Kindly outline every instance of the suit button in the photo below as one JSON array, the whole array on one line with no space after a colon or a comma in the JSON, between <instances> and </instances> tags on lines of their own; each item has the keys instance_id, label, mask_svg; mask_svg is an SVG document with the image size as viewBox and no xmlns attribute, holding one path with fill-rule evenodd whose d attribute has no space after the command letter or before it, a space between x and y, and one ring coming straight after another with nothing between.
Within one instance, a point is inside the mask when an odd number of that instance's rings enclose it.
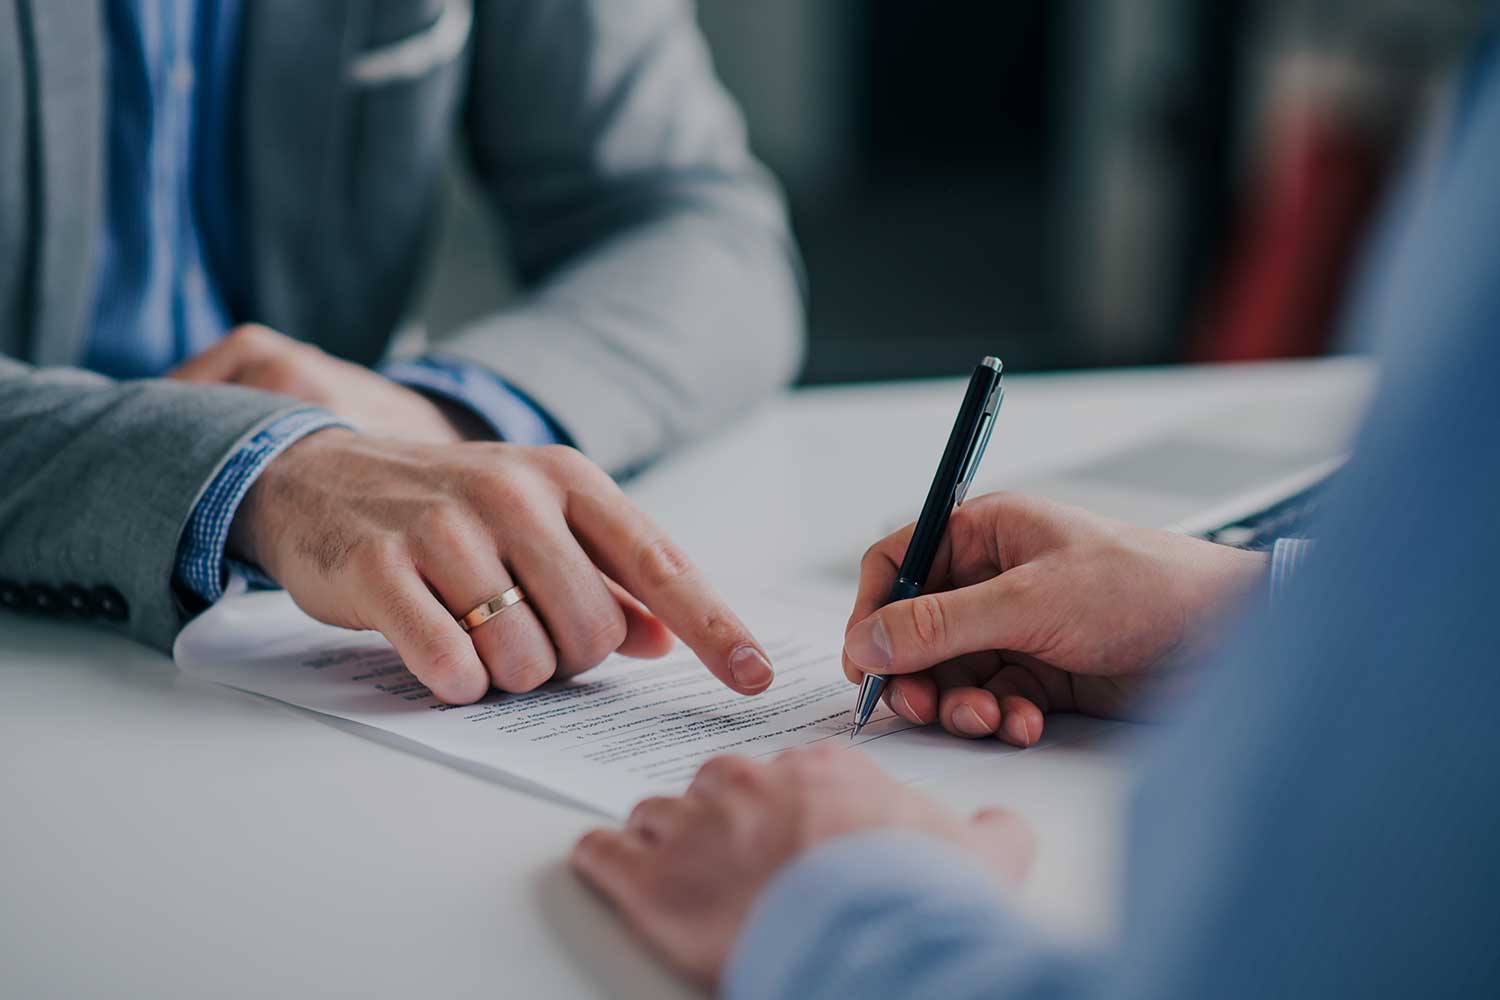
<instances>
[{"instance_id":1,"label":"suit button","mask_svg":"<svg viewBox=\"0 0 1500 1000\"><path fill-rule=\"evenodd\" d=\"M64 612L71 615L81 617L93 617L93 608L89 593L85 588L70 584L59 588L59 594Z\"/></svg>"},{"instance_id":2,"label":"suit button","mask_svg":"<svg viewBox=\"0 0 1500 1000\"><path fill-rule=\"evenodd\" d=\"M18 584L9 580L0 579L0 608L12 611L20 611L25 610L25 600L23 588Z\"/></svg>"},{"instance_id":3,"label":"suit button","mask_svg":"<svg viewBox=\"0 0 1500 1000\"><path fill-rule=\"evenodd\" d=\"M122 622L128 619L128 606L122 595L112 587L101 585L93 588L89 595L94 613L108 621Z\"/></svg>"},{"instance_id":4,"label":"suit button","mask_svg":"<svg viewBox=\"0 0 1500 1000\"><path fill-rule=\"evenodd\" d=\"M27 607L35 613L45 616L61 615L63 606L61 597L57 590L44 584L32 584L25 588L25 599Z\"/></svg>"}]
</instances>

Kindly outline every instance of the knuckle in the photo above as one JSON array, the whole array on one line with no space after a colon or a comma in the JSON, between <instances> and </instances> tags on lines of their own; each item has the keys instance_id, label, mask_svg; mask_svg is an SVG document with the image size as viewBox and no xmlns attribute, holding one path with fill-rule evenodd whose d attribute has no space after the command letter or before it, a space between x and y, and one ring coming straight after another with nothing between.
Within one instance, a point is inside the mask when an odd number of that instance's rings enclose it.
<instances>
[{"instance_id":1,"label":"knuckle","mask_svg":"<svg viewBox=\"0 0 1500 1000\"><path fill-rule=\"evenodd\" d=\"M441 499L430 502L417 517L412 527L413 532L425 548L446 551L467 551L470 547L470 531L468 519L462 505L454 500Z\"/></svg>"},{"instance_id":2,"label":"knuckle","mask_svg":"<svg viewBox=\"0 0 1500 1000\"><path fill-rule=\"evenodd\" d=\"M368 537L356 543L354 550L350 556L356 575L368 585L378 586L390 596L394 596L389 589L395 586L396 577L410 566L410 561L404 544L395 537L382 535Z\"/></svg>"},{"instance_id":3,"label":"knuckle","mask_svg":"<svg viewBox=\"0 0 1500 1000\"><path fill-rule=\"evenodd\" d=\"M725 786L733 788L744 788L756 785L759 781L759 771L755 764L745 757L734 755L723 755L710 760L703 765L699 773Z\"/></svg>"},{"instance_id":4,"label":"knuckle","mask_svg":"<svg viewBox=\"0 0 1500 1000\"><path fill-rule=\"evenodd\" d=\"M710 609L699 615L693 634L696 639L710 647L721 650L730 650L749 639L737 620L724 610L718 609Z\"/></svg>"},{"instance_id":5,"label":"knuckle","mask_svg":"<svg viewBox=\"0 0 1500 1000\"><path fill-rule=\"evenodd\" d=\"M441 679L452 679L462 677L469 665L471 650L467 641L455 636L433 636L422 643L421 650L425 667L434 677Z\"/></svg>"},{"instance_id":6,"label":"knuckle","mask_svg":"<svg viewBox=\"0 0 1500 1000\"><path fill-rule=\"evenodd\" d=\"M633 825L641 821L649 814L653 807L654 797L641 800L631 810L627 817L626 821L627 825Z\"/></svg>"},{"instance_id":7,"label":"knuckle","mask_svg":"<svg viewBox=\"0 0 1500 1000\"><path fill-rule=\"evenodd\" d=\"M482 683L482 676L473 667L473 651L467 640L460 636L434 636L420 645L423 662L418 673L420 679L439 696L450 701L473 701L482 696L487 685Z\"/></svg>"},{"instance_id":8,"label":"knuckle","mask_svg":"<svg viewBox=\"0 0 1500 1000\"><path fill-rule=\"evenodd\" d=\"M239 345L251 345L263 342L270 330L262 325L252 323L239 325L231 332L226 340Z\"/></svg>"},{"instance_id":9,"label":"knuckle","mask_svg":"<svg viewBox=\"0 0 1500 1000\"><path fill-rule=\"evenodd\" d=\"M733 789L745 791L758 789L762 783L763 777L761 769L749 760L740 759L740 763L728 771L726 775L727 782Z\"/></svg>"},{"instance_id":10,"label":"knuckle","mask_svg":"<svg viewBox=\"0 0 1500 1000\"><path fill-rule=\"evenodd\" d=\"M577 667L586 668L596 665L619 648L626 636L627 628L623 615L616 610L614 614L599 617L581 629L572 651L572 657Z\"/></svg>"},{"instance_id":11,"label":"knuckle","mask_svg":"<svg viewBox=\"0 0 1500 1000\"><path fill-rule=\"evenodd\" d=\"M549 658L534 655L509 657L492 666L491 673L496 687L508 692L518 694L534 690L551 679L555 671L555 663Z\"/></svg>"},{"instance_id":12,"label":"knuckle","mask_svg":"<svg viewBox=\"0 0 1500 1000\"><path fill-rule=\"evenodd\" d=\"M647 587L654 588L667 587L688 577L694 572L692 563L675 543L662 535L641 544L637 557L637 567L640 578Z\"/></svg>"},{"instance_id":13,"label":"knuckle","mask_svg":"<svg viewBox=\"0 0 1500 1000\"><path fill-rule=\"evenodd\" d=\"M660 819L675 810L678 800L664 796L653 796L642 800L633 807L626 820L626 826L632 827L651 822L653 818Z\"/></svg>"},{"instance_id":14,"label":"knuckle","mask_svg":"<svg viewBox=\"0 0 1500 1000\"><path fill-rule=\"evenodd\" d=\"M593 477L599 470L596 465L575 448L565 445L546 445L534 449L535 456L548 471L557 479L569 482L575 482Z\"/></svg>"},{"instance_id":15,"label":"knuckle","mask_svg":"<svg viewBox=\"0 0 1500 1000\"><path fill-rule=\"evenodd\" d=\"M921 595L908 602L908 610L910 629L912 635L922 649L936 649L945 647L948 632L948 626L942 605L935 595Z\"/></svg>"},{"instance_id":16,"label":"knuckle","mask_svg":"<svg viewBox=\"0 0 1500 1000\"><path fill-rule=\"evenodd\" d=\"M538 484L533 481L533 473L516 464L508 462L496 462L471 473L477 491L487 505L503 511L511 518L524 517L537 508L540 502Z\"/></svg>"},{"instance_id":17,"label":"knuckle","mask_svg":"<svg viewBox=\"0 0 1500 1000\"><path fill-rule=\"evenodd\" d=\"M607 852L611 842L610 832L602 829L595 829L587 833L576 842L570 856L575 867L585 858L598 856Z\"/></svg>"}]
</instances>

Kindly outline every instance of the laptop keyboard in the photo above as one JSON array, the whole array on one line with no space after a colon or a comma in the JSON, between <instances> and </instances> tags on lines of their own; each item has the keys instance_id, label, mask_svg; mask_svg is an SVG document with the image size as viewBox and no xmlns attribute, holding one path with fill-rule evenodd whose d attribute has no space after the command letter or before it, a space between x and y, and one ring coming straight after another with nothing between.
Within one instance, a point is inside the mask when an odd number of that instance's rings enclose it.
<instances>
[{"instance_id":1,"label":"laptop keyboard","mask_svg":"<svg viewBox=\"0 0 1500 1000\"><path fill-rule=\"evenodd\" d=\"M1269 550L1278 539L1305 537L1310 523L1317 511L1319 500L1329 480L1324 479L1301 491L1247 517L1204 533L1200 536L1217 543L1254 551Z\"/></svg>"}]
</instances>

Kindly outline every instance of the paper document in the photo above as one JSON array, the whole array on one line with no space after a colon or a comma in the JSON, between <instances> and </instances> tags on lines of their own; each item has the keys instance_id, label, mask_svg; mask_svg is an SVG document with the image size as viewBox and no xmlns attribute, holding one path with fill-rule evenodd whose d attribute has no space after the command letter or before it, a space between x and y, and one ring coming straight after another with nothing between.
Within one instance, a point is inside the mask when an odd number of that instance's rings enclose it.
<instances>
[{"instance_id":1,"label":"paper document","mask_svg":"<svg viewBox=\"0 0 1500 1000\"><path fill-rule=\"evenodd\" d=\"M525 786L620 817L644 796L682 792L703 760L722 752L762 758L789 747L833 739L847 745L855 687L844 678L838 661L843 621L801 607L769 608L745 616L765 645L778 674L770 690L749 698L723 687L684 645L660 660L632 660L616 656L579 677L521 695L494 692L473 706L445 706L404 668L393 648L377 633L337 629L308 619L283 592L261 592L227 597L184 629L173 650L178 666L191 674L382 731L471 768L477 767ZM967 742L904 722L882 707L855 742L899 779L914 780L1016 751L994 740Z\"/></svg>"}]
</instances>

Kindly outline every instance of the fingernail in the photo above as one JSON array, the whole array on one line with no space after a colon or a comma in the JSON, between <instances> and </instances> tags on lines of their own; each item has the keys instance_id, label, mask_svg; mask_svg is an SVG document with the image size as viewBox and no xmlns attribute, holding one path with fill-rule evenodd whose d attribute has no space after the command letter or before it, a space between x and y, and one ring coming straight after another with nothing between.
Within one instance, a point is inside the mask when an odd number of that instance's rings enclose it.
<instances>
[{"instance_id":1,"label":"fingernail","mask_svg":"<svg viewBox=\"0 0 1500 1000\"><path fill-rule=\"evenodd\" d=\"M989 735L990 730L975 709L967 705L960 705L952 714L953 726L966 735L977 736Z\"/></svg>"},{"instance_id":2,"label":"fingernail","mask_svg":"<svg viewBox=\"0 0 1500 1000\"><path fill-rule=\"evenodd\" d=\"M731 676L738 686L747 690L758 690L767 686L772 682L774 675L769 662L759 650L752 646L742 646L732 654L729 666Z\"/></svg>"},{"instance_id":3,"label":"fingernail","mask_svg":"<svg viewBox=\"0 0 1500 1000\"><path fill-rule=\"evenodd\" d=\"M1018 712L1009 712L1002 718L1002 728L1007 734L1012 742L1020 746L1030 746L1029 728L1023 715Z\"/></svg>"},{"instance_id":4,"label":"fingernail","mask_svg":"<svg viewBox=\"0 0 1500 1000\"><path fill-rule=\"evenodd\" d=\"M903 715L909 718L915 718L916 714L904 692L899 687L891 693L891 698L893 703L898 702Z\"/></svg>"},{"instance_id":5,"label":"fingernail","mask_svg":"<svg viewBox=\"0 0 1500 1000\"><path fill-rule=\"evenodd\" d=\"M852 662L862 668L872 671L884 670L890 666L892 658L890 639L882 620L877 617L872 617L856 625L847 633L845 641L845 653Z\"/></svg>"}]
</instances>

